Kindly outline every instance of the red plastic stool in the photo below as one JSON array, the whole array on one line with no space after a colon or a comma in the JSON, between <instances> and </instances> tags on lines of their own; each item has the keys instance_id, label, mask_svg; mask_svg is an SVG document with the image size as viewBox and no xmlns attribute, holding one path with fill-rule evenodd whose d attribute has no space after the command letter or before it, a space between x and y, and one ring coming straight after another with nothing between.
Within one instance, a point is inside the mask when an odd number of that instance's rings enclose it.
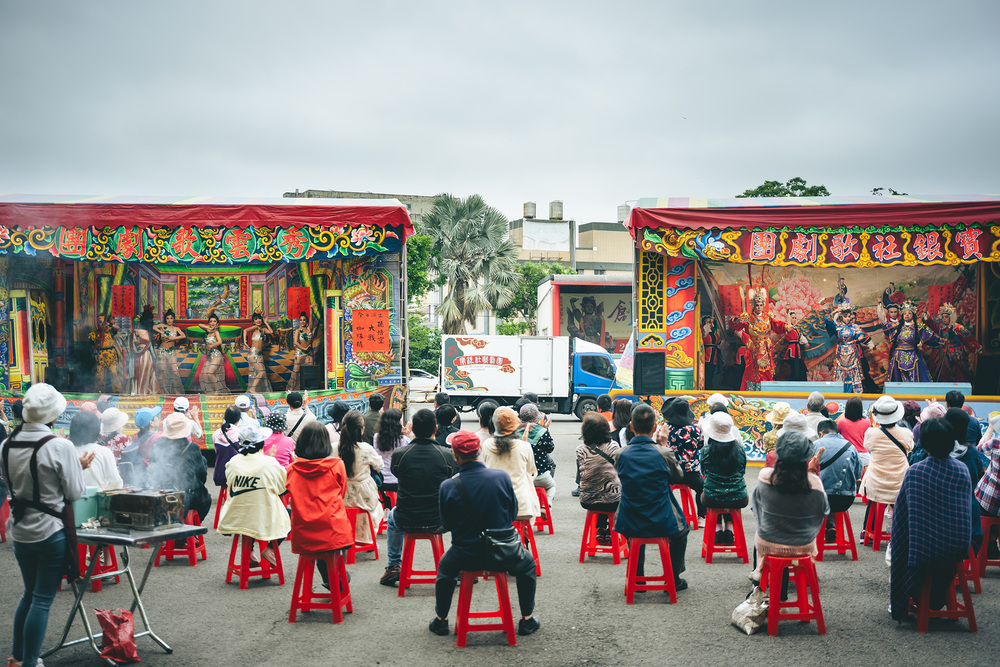
<instances>
[{"instance_id":1,"label":"red plastic stool","mask_svg":"<svg viewBox=\"0 0 1000 667\"><path fill-rule=\"evenodd\" d=\"M220 489L216 505L213 528L217 531L220 519L221 510L228 497L227 486L222 486Z\"/></svg>"},{"instance_id":2,"label":"red plastic stool","mask_svg":"<svg viewBox=\"0 0 1000 667\"><path fill-rule=\"evenodd\" d=\"M338 624L342 623L344 610L348 613L353 613L352 601L343 550L329 552L306 554L300 554L296 571L292 600L289 615L289 623L295 623L298 610L305 612L320 609L328 609L332 611L333 623ZM315 593L312 589L317 560L325 561L331 586L329 592ZM317 602L318 599L328 599L328 602Z\"/></svg>"},{"instance_id":3,"label":"red plastic stool","mask_svg":"<svg viewBox=\"0 0 1000 667\"><path fill-rule=\"evenodd\" d=\"M880 551L881 543L885 542L889 543L890 533L884 531L884 518L888 505L884 503L880 503L871 501L869 504L869 513L864 535L863 544L867 544L870 542L874 551Z\"/></svg>"},{"instance_id":4,"label":"red plastic stool","mask_svg":"<svg viewBox=\"0 0 1000 667\"><path fill-rule=\"evenodd\" d=\"M552 517L551 509L545 489L541 487L535 487L537 497L542 511L542 515L535 518L534 526L537 531L542 532L547 528L550 535L554 533L554 527Z\"/></svg>"},{"instance_id":5,"label":"red plastic stool","mask_svg":"<svg viewBox=\"0 0 1000 667\"><path fill-rule=\"evenodd\" d=\"M436 580L436 573L439 562L444 553L442 533L404 533L403 553L398 588L398 597L405 597L405 589L415 584L434 584ZM434 570L413 570L413 562L416 540L426 540L431 542L434 561Z\"/></svg>"},{"instance_id":6,"label":"red plastic stool","mask_svg":"<svg viewBox=\"0 0 1000 667\"><path fill-rule=\"evenodd\" d=\"M284 574L278 542L257 541L258 547L261 552L271 544L275 555L276 564L272 565L262 557L256 566L251 564L250 557L252 552L253 540L248 539L244 540L242 535L234 534L227 572L226 583L231 583L234 573L238 578L239 590L247 590L250 577L261 577L269 580L273 574L277 574L279 581L279 585L284 585ZM236 556L239 549L239 557Z\"/></svg>"},{"instance_id":7,"label":"red plastic stool","mask_svg":"<svg viewBox=\"0 0 1000 667\"><path fill-rule=\"evenodd\" d=\"M10 515L9 501L5 496L0 503L0 543L6 542L6 525L9 519Z\"/></svg>"},{"instance_id":8,"label":"red plastic stool","mask_svg":"<svg viewBox=\"0 0 1000 667\"><path fill-rule=\"evenodd\" d=\"M827 545L825 538L826 526L830 516L826 517L817 536L817 545L818 553L815 560L822 562L825 551L834 551L840 555L846 555L849 549L853 560L857 561L858 557L851 520L848 511L834 513L836 532L836 540L832 543Z\"/></svg>"},{"instance_id":9,"label":"red plastic stool","mask_svg":"<svg viewBox=\"0 0 1000 667\"><path fill-rule=\"evenodd\" d=\"M978 563L980 576L985 575L987 566L1000 567L1000 559L988 559L988 548L991 543L998 543L1000 546L1000 518L996 517L981 516L981 523L983 534L983 539L978 558ZM998 537L994 538L991 534L994 527L998 528Z\"/></svg>"},{"instance_id":10,"label":"red plastic stool","mask_svg":"<svg viewBox=\"0 0 1000 667\"><path fill-rule=\"evenodd\" d=\"M468 632L474 632L498 630L506 633L508 646L516 646L516 639L507 583L506 573L489 571L462 571L456 625L457 647L465 647ZM493 612L470 612L474 583L480 578L494 578L500 608ZM496 619L500 622L474 624L469 621L478 619Z\"/></svg>"},{"instance_id":11,"label":"red plastic stool","mask_svg":"<svg viewBox=\"0 0 1000 667\"><path fill-rule=\"evenodd\" d=\"M826 635L824 619L820 602L818 580L815 565L810 557L785 558L772 556L764 556L761 580L761 589L769 593L768 626L768 636L778 636L778 623L782 620L817 621L818 634ZM783 576L786 568L794 579L797 600L781 602L781 593ZM783 612L782 610L793 607L797 608L796 612Z\"/></svg>"},{"instance_id":12,"label":"red plastic stool","mask_svg":"<svg viewBox=\"0 0 1000 667\"><path fill-rule=\"evenodd\" d=\"M620 564L623 557L627 558L628 554L627 542L623 536L613 530L614 522L614 513L588 510L582 538L579 562L584 563L587 556L593 557L600 553L612 553L614 564ZM611 545L604 545L597 543L597 519L601 514L607 517L610 530Z\"/></svg>"},{"instance_id":13,"label":"red plastic stool","mask_svg":"<svg viewBox=\"0 0 1000 667\"><path fill-rule=\"evenodd\" d=\"M196 566L198 555L203 560L207 559L207 551L203 534L186 538L186 546L182 548L174 547L174 540L167 540L161 544L154 561L154 566L160 566L161 556L169 561L175 557L187 556L189 566ZM186 515L184 523L188 525L200 525L200 521L196 511L190 510Z\"/></svg>"},{"instance_id":14,"label":"red plastic stool","mask_svg":"<svg viewBox=\"0 0 1000 667\"><path fill-rule=\"evenodd\" d=\"M692 530L699 530L699 522L694 493L690 486L685 484L676 484L671 486L671 491L675 490L679 492L682 508L685 518Z\"/></svg>"},{"instance_id":15,"label":"red plastic stool","mask_svg":"<svg viewBox=\"0 0 1000 667\"><path fill-rule=\"evenodd\" d=\"M962 565L958 563L956 569L955 579L949 587L946 608L939 610L930 610L930 576L926 577L922 586L919 604L914 604L912 599L909 600L909 612L917 614L917 633L927 633L929 629L929 618L959 619L964 618L968 621L970 634L978 631L968 583ZM956 586L962 590L963 604L958 603L956 593Z\"/></svg>"},{"instance_id":16,"label":"red plastic stool","mask_svg":"<svg viewBox=\"0 0 1000 667\"><path fill-rule=\"evenodd\" d=\"M346 564L354 564L356 554L370 551L374 553L374 560L379 560L378 544L376 538L377 533L373 521L371 514L358 508L345 508L350 522L352 531L356 536L356 526L359 514L363 513L366 515L372 540L371 544L367 544L355 542L353 546L348 549L346 560Z\"/></svg>"},{"instance_id":17,"label":"red plastic stool","mask_svg":"<svg viewBox=\"0 0 1000 667\"><path fill-rule=\"evenodd\" d=\"M717 553L733 553L745 563L749 563L749 559L743 526L741 510L729 508L707 508L703 538L703 542L701 554L708 564L713 563L713 555ZM734 545L718 545L715 541L715 536L718 516L729 515L733 521Z\"/></svg>"},{"instance_id":18,"label":"red plastic stool","mask_svg":"<svg viewBox=\"0 0 1000 667\"><path fill-rule=\"evenodd\" d=\"M109 547L107 551L110 553L110 562L103 564L98 560L94 567L92 574L91 587L92 592L100 592L102 589L102 579L95 579L99 575L120 570L115 549ZM86 573L89 562L95 558L100 558L101 548L95 545L87 545L79 544L78 549L79 565L81 573ZM114 578L116 583L120 583L120 577L116 575Z\"/></svg>"},{"instance_id":19,"label":"red plastic stool","mask_svg":"<svg viewBox=\"0 0 1000 667\"><path fill-rule=\"evenodd\" d=\"M397 492L380 490L380 498L382 502L384 510L383 517L378 528L378 534L384 534L387 530L387 519L388 513L396 504Z\"/></svg>"},{"instance_id":20,"label":"red plastic stool","mask_svg":"<svg viewBox=\"0 0 1000 667\"><path fill-rule=\"evenodd\" d=\"M512 525L519 535L522 543L526 545L530 550L536 565L536 576L541 576L540 560L534 535L532 520L526 520L524 521L514 521Z\"/></svg>"},{"instance_id":21,"label":"red plastic stool","mask_svg":"<svg viewBox=\"0 0 1000 667\"><path fill-rule=\"evenodd\" d=\"M973 583L973 591L977 594L981 594L982 590L981 585L981 576L979 570L978 556L970 545L968 560L963 561L963 568L967 579Z\"/></svg>"},{"instance_id":22,"label":"red plastic stool","mask_svg":"<svg viewBox=\"0 0 1000 667\"><path fill-rule=\"evenodd\" d=\"M670 604L676 604L677 596L669 549L668 538L664 537L657 538L630 538L629 543L629 551L625 592L627 604L633 604L635 592L664 590L668 592ZM658 546L663 568L662 576L637 576L638 556L640 552L640 546L646 544Z\"/></svg>"}]
</instances>

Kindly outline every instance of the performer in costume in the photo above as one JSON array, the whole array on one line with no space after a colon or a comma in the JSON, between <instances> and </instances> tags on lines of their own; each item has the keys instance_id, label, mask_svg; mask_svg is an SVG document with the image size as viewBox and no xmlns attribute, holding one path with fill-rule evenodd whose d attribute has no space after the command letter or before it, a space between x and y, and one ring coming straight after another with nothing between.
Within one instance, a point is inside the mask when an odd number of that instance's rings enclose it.
<instances>
[{"instance_id":1,"label":"performer in costume","mask_svg":"<svg viewBox=\"0 0 1000 667\"><path fill-rule=\"evenodd\" d=\"M213 313L208 317L208 332L205 339L207 360L202 367L199 379L202 393L209 394L227 394L228 390L225 380L224 360L225 356L222 351L222 339L219 330L219 317Z\"/></svg>"},{"instance_id":2,"label":"performer in costume","mask_svg":"<svg viewBox=\"0 0 1000 667\"><path fill-rule=\"evenodd\" d=\"M901 313L901 321L893 328L888 320L882 324L886 338L890 343L889 365L887 381L896 382L929 382L930 378L927 367L918 349L920 343L934 347L941 347L941 341L930 329L917 323L915 316L915 306L910 302L905 302L900 309Z\"/></svg>"},{"instance_id":3,"label":"performer in costume","mask_svg":"<svg viewBox=\"0 0 1000 667\"><path fill-rule=\"evenodd\" d=\"M88 335L93 347L96 363L95 386L95 393L102 393L121 394L124 387L123 350L116 336L119 332L118 328L113 325L111 316L107 315L100 321L97 329Z\"/></svg>"},{"instance_id":4,"label":"performer in costume","mask_svg":"<svg viewBox=\"0 0 1000 667\"><path fill-rule=\"evenodd\" d=\"M773 349L770 337L771 333L786 334L789 329L795 330L784 322L774 318L764 312L768 297L765 288L761 287L755 290L750 288L748 295L750 303L749 312L745 312L735 318L731 326L747 347L749 359L745 369L740 390L760 391L760 382L773 380L774 367ZM803 344L807 342L805 338L800 336L799 342Z\"/></svg>"},{"instance_id":5,"label":"performer in costume","mask_svg":"<svg viewBox=\"0 0 1000 667\"><path fill-rule=\"evenodd\" d=\"M183 385L179 374L176 354L178 345L186 339L185 333L179 328L174 325L175 315L172 309L165 310L163 323L155 325L152 329L160 335L160 341L156 356L156 371L158 380L164 393L171 396L176 396L184 393Z\"/></svg>"},{"instance_id":6,"label":"performer in costume","mask_svg":"<svg viewBox=\"0 0 1000 667\"><path fill-rule=\"evenodd\" d=\"M794 326L793 322L786 331L784 335L787 345L782 355L782 359L787 363L789 370L788 380L798 382L805 382L807 378L807 373L805 364L803 359L802 346L800 339L803 337ZM787 311L790 322L795 315L795 311Z\"/></svg>"},{"instance_id":7,"label":"performer in costume","mask_svg":"<svg viewBox=\"0 0 1000 667\"><path fill-rule=\"evenodd\" d=\"M304 313L299 316L299 328L294 332L293 337L296 354L292 372L288 385L289 390L302 390L301 366L314 364L312 345L314 333L309 324L309 316Z\"/></svg>"},{"instance_id":8,"label":"performer in costume","mask_svg":"<svg viewBox=\"0 0 1000 667\"><path fill-rule=\"evenodd\" d=\"M825 323L827 331L837 342L834 370L835 379L843 383L845 393L862 393L864 389L865 368L863 363L864 357L861 347L863 343L870 350L874 348L874 343L866 333L855 322L856 317L853 307L847 303L842 303Z\"/></svg>"},{"instance_id":9,"label":"performer in costume","mask_svg":"<svg viewBox=\"0 0 1000 667\"><path fill-rule=\"evenodd\" d=\"M715 319L709 315L701 318L703 336L704 358L704 384L706 390L715 388L716 382L716 374L720 368L718 366L720 357L719 348L720 339L715 330Z\"/></svg>"},{"instance_id":10,"label":"performer in costume","mask_svg":"<svg viewBox=\"0 0 1000 667\"><path fill-rule=\"evenodd\" d=\"M153 315L151 306L147 305L139 319L138 325L132 334L131 343L131 349L133 360L133 372L130 384L130 392L134 395L148 395L161 393L155 370L156 364L152 350L152 343Z\"/></svg>"},{"instance_id":11,"label":"performer in costume","mask_svg":"<svg viewBox=\"0 0 1000 667\"><path fill-rule=\"evenodd\" d=\"M266 360L263 350L267 336L275 334L272 327L265 321L261 313L254 313L252 317L252 325L243 331L244 344L248 347L249 374L247 391L255 393L270 392L272 389L267 375Z\"/></svg>"},{"instance_id":12,"label":"performer in costume","mask_svg":"<svg viewBox=\"0 0 1000 667\"><path fill-rule=\"evenodd\" d=\"M954 306L950 303L943 303L939 309L940 324L924 313L924 323L941 338L943 345L941 349L932 350L929 356L931 374L937 382L972 382L975 374L974 367L975 355L982 351L982 347L967 328L958 323Z\"/></svg>"}]
</instances>

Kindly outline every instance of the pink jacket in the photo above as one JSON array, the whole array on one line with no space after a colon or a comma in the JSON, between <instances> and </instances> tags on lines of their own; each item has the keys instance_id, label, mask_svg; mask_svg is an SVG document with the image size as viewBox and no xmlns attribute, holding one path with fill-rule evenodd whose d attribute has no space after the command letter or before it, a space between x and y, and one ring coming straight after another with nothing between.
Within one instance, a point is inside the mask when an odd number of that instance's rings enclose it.
<instances>
[{"instance_id":1,"label":"pink jacket","mask_svg":"<svg viewBox=\"0 0 1000 667\"><path fill-rule=\"evenodd\" d=\"M292 463L295 445L294 441L282 433L274 433L265 440L263 451L264 453L275 458L280 465L285 468Z\"/></svg>"}]
</instances>

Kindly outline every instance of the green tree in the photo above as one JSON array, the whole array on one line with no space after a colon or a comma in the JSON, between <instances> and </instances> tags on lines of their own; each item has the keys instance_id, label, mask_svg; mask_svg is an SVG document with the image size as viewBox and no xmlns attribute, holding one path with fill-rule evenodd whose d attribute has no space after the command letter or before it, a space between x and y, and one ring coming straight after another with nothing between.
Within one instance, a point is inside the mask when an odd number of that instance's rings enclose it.
<instances>
[{"instance_id":1,"label":"green tree","mask_svg":"<svg viewBox=\"0 0 1000 667\"><path fill-rule=\"evenodd\" d=\"M441 332L436 328L429 326L422 318L422 314L418 311L410 311L408 320L409 360L409 368L418 368L437 375L439 370L441 347Z\"/></svg>"},{"instance_id":2,"label":"green tree","mask_svg":"<svg viewBox=\"0 0 1000 667\"><path fill-rule=\"evenodd\" d=\"M541 280L550 274L574 274L573 270L558 264L529 262L518 264L517 271L520 275L520 280L516 286L511 302L507 306L495 309L496 316L504 322L497 327L498 334L516 334L525 333L537 335L537 322L536 315L538 308L537 288Z\"/></svg>"},{"instance_id":3,"label":"green tree","mask_svg":"<svg viewBox=\"0 0 1000 667\"><path fill-rule=\"evenodd\" d=\"M872 195L881 196L888 194L894 196L905 196L908 194L904 192L899 192L890 187L889 188L877 187L872 189L871 193ZM888 193L884 192L888 189Z\"/></svg>"},{"instance_id":4,"label":"green tree","mask_svg":"<svg viewBox=\"0 0 1000 667\"><path fill-rule=\"evenodd\" d=\"M416 304L438 283L429 268L429 264L431 256L438 253L432 238L426 234L417 233L406 240L407 294L408 304L412 306Z\"/></svg>"},{"instance_id":5,"label":"green tree","mask_svg":"<svg viewBox=\"0 0 1000 667\"><path fill-rule=\"evenodd\" d=\"M439 306L443 321L442 331L447 334L461 334L466 332L466 323L474 324L479 312L505 306L510 302L519 277L516 268L517 248L507 235L509 222L499 211L487 205L479 195L472 195L463 200L448 194L440 194L435 199L433 210L423 218L423 226L441 254L429 256L429 267L440 275L448 288L448 294Z\"/></svg>"},{"instance_id":6,"label":"green tree","mask_svg":"<svg viewBox=\"0 0 1000 667\"><path fill-rule=\"evenodd\" d=\"M819 196L830 196L830 193L825 186L821 185L808 186L805 180L799 177L795 177L784 183L777 181L767 181L753 189L746 190L741 194L735 196L739 198L756 197L796 197Z\"/></svg>"}]
</instances>

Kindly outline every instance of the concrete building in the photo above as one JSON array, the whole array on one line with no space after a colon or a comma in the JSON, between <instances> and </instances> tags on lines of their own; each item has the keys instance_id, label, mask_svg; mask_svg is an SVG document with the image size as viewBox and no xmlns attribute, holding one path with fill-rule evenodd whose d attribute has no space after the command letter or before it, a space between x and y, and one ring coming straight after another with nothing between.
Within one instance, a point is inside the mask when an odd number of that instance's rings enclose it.
<instances>
[{"instance_id":1,"label":"concrete building","mask_svg":"<svg viewBox=\"0 0 1000 667\"><path fill-rule=\"evenodd\" d=\"M287 192L282 195L286 198L324 198L347 199L395 199L405 205L415 226L419 226L423 216L430 212L433 207L434 196L398 194L351 191L319 190L309 189L300 192L297 188L294 192Z\"/></svg>"}]
</instances>

